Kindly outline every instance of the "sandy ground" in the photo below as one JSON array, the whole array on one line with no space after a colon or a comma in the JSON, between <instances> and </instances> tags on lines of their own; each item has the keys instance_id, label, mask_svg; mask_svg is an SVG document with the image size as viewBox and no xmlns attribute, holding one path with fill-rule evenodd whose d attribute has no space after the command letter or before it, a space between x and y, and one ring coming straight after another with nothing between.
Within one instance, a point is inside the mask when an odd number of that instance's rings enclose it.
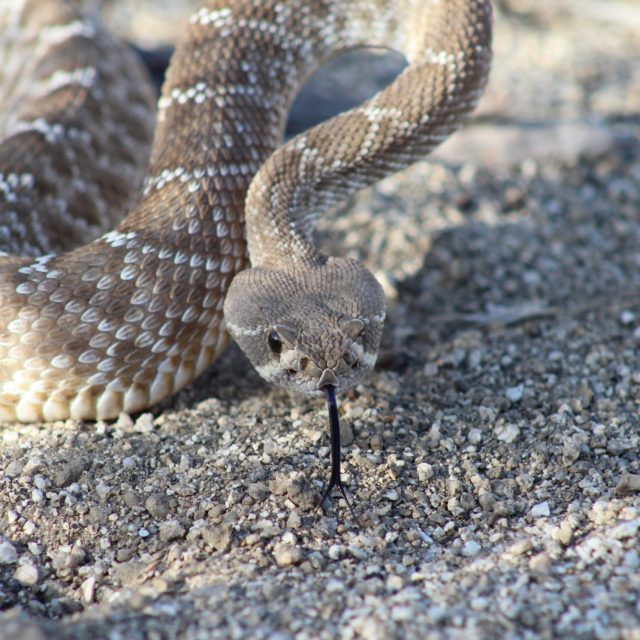
<instances>
[{"instance_id":1,"label":"sandy ground","mask_svg":"<svg viewBox=\"0 0 640 640\"><path fill-rule=\"evenodd\" d=\"M334 499L322 514L314 508L329 471L327 413L320 402L267 387L234 347L200 380L165 406L146 414L99 424L1 425L0 435L0 639L77 638L367 638L559 638L640 639L640 417L640 3L629 0L502 1L496 22L496 61L488 92L474 121L431 159L381 183L322 221L321 236L328 251L362 257L383 282L390 301L379 366L371 379L340 399L345 476L361 526L357 525L343 501ZM147 46L158 15L137 6L135 20L120 7L107 7L108 18ZM175 37L175 27L158 36L165 43Z\"/></svg>"}]
</instances>

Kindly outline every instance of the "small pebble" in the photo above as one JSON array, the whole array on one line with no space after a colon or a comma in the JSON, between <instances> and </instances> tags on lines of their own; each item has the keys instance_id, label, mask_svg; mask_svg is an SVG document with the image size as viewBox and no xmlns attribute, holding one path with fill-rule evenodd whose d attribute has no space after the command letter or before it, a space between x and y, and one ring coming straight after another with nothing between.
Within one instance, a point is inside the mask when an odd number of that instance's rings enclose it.
<instances>
[{"instance_id":1,"label":"small pebble","mask_svg":"<svg viewBox=\"0 0 640 640\"><path fill-rule=\"evenodd\" d=\"M273 554L276 561L277 565L283 567L298 564L302 561L303 555L300 548L286 543L280 543L275 546Z\"/></svg>"},{"instance_id":2,"label":"small pebble","mask_svg":"<svg viewBox=\"0 0 640 640\"><path fill-rule=\"evenodd\" d=\"M249 484L247 488L247 492L254 500L259 501L263 501L267 497L268 493L267 487L263 482L259 482Z\"/></svg>"},{"instance_id":3,"label":"small pebble","mask_svg":"<svg viewBox=\"0 0 640 640\"><path fill-rule=\"evenodd\" d=\"M615 488L616 495L624 496L630 493L640 492L640 474L632 474L623 470L620 479Z\"/></svg>"},{"instance_id":4,"label":"small pebble","mask_svg":"<svg viewBox=\"0 0 640 640\"><path fill-rule=\"evenodd\" d=\"M418 479L422 482L426 482L435 476L435 472L432 465L423 461L416 466L416 470L418 475Z\"/></svg>"},{"instance_id":5,"label":"small pebble","mask_svg":"<svg viewBox=\"0 0 640 640\"><path fill-rule=\"evenodd\" d=\"M363 549L359 547L351 544L348 548L349 553L357 560L366 560L369 554Z\"/></svg>"},{"instance_id":6,"label":"small pebble","mask_svg":"<svg viewBox=\"0 0 640 640\"><path fill-rule=\"evenodd\" d=\"M28 476L32 476L41 471L45 469L45 464L42 459L38 456L34 456L29 458L23 469L22 473Z\"/></svg>"},{"instance_id":7,"label":"small pebble","mask_svg":"<svg viewBox=\"0 0 640 640\"><path fill-rule=\"evenodd\" d=\"M554 538L564 546L568 546L572 542L574 533L572 527L568 521L564 521L556 531L554 534Z\"/></svg>"},{"instance_id":8,"label":"small pebble","mask_svg":"<svg viewBox=\"0 0 640 640\"><path fill-rule=\"evenodd\" d=\"M349 421L340 421L340 437L342 446L347 447L353 443L354 439L354 435L352 427Z\"/></svg>"},{"instance_id":9,"label":"small pebble","mask_svg":"<svg viewBox=\"0 0 640 640\"><path fill-rule=\"evenodd\" d=\"M551 558L547 552L542 552L530 558L529 565L529 569L537 573L544 574L548 574L552 567L552 562Z\"/></svg>"},{"instance_id":10,"label":"small pebble","mask_svg":"<svg viewBox=\"0 0 640 640\"><path fill-rule=\"evenodd\" d=\"M149 432L153 431L154 427L153 420L153 414L149 413L144 413L139 416L135 423L135 428L143 432Z\"/></svg>"},{"instance_id":11,"label":"small pebble","mask_svg":"<svg viewBox=\"0 0 640 640\"><path fill-rule=\"evenodd\" d=\"M38 583L39 576L37 567L30 563L26 563L19 566L16 570L13 577L21 584L25 586L32 586Z\"/></svg>"},{"instance_id":12,"label":"small pebble","mask_svg":"<svg viewBox=\"0 0 640 640\"><path fill-rule=\"evenodd\" d=\"M81 583L80 590L82 597L83 601L88 604L94 602L95 592L96 580L95 576L91 576L85 580Z\"/></svg>"},{"instance_id":13,"label":"small pebble","mask_svg":"<svg viewBox=\"0 0 640 640\"><path fill-rule=\"evenodd\" d=\"M296 511L292 511L289 515L287 519L287 528L292 529L299 529L302 523L301 517Z\"/></svg>"},{"instance_id":14,"label":"small pebble","mask_svg":"<svg viewBox=\"0 0 640 640\"><path fill-rule=\"evenodd\" d=\"M18 460L13 460L7 464L3 471L4 475L9 478L15 478L21 475L25 465L24 461Z\"/></svg>"},{"instance_id":15,"label":"small pebble","mask_svg":"<svg viewBox=\"0 0 640 640\"><path fill-rule=\"evenodd\" d=\"M53 482L57 487L61 488L65 487L78 480L84 470L86 465L86 461L82 459L73 459L68 461L58 470L53 474Z\"/></svg>"},{"instance_id":16,"label":"small pebble","mask_svg":"<svg viewBox=\"0 0 640 640\"><path fill-rule=\"evenodd\" d=\"M398 575L394 574L390 574L387 578L386 582L386 586L387 590L395 592L400 591L404 585L404 581L402 577Z\"/></svg>"},{"instance_id":17,"label":"small pebble","mask_svg":"<svg viewBox=\"0 0 640 640\"><path fill-rule=\"evenodd\" d=\"M156 493L148 496L144 504L145 508L149 513L152 516L157 520L162 520L166 518L170 510L169 498L164 494L160 493Z\"/></svg>"},{"instance_id":18,"label":"small pebble","mask_svg":"<svg viewBox=\"0 0 640 640\"><path fill-rule=\"evenodd\" d=\"M636 318L635 314L629 310L623 310L620 315L620 320L621 324L628 326L634 323Z\"/></svg>"},{"instance_id":19,"label":"small pebble","mask_svg":"<svg viewBox=\"0 0 640 640\"><path fill-rule=\"evenodd\" d=\"M233 539L233 527L226 522L216 526L210 526L203 528L202 537L206 544L216 551L224 552L228 551L231 546Z\"/></svg>"},{"instance_id":20,"label":"small pebble","mask_svg":"<svg viewBox=\"0 0 640 640\"><path fill-rule=\"evenodd\" d=\"M533 549L533 542L528 538L524 538L513 543L509 548L509 550L512 554L517 556L522 555Z\"/></svg>"},{"instance_id":21,"label":"small pebble","mask_svg":"<svg viewBox=\"0 0 640 640\"><path fill-rule=\"evenodd\" d=\"M186 532L185 529L178 520L170 520L160 524L159 529L159 537L162 542L167 542L184 537Z\"/></svg>"},{"instance_id":22,"label":"small pebble","mask_svg":"<svg viewBox=\"0 0 640 640\"><path fill-rule=\"evenodd\" d=\"M129 414L123 412L119 414L118 419L116 423L116 427L123 430L130 429L134 424Z\"/></svg>"},{"instance_id":23,"label":"small pebble","mask_svg":"<svg viewBox=\"0 0 640 640\"><path fill-rule=\"evenodd\" d=\"M524 392L524 385L521 384L516 386L508 388L506 391L506 395L508 399L512 402L518 402L522 399Z\"/></svg>"},{"instance_id":24,"label":"small pebble","mask_svg":"<svg viewBox=\"0 0 640 640\"><path fill-rule=\"evenodd\" d=\"M471 557L476 556L481 551L482 547L478 542L473 540L469 540L463 545L462 549L462 553L464 556Z\"/></svg>"},{"instance_id":25,"label":"small pebble","mask_svg":"<svg viewBox=\"0 0 640 640\"><path fill-rule=\"evenodd\" d=\"M520 433L520 429L517 425L511 424L504 425L499 425L496 429L496 435L497 439L508 444L513 443L518 437Z\"/></svg>"},{"instance_id":26,"label":"small pebble","mask_svg":"<svg viewBox=\"0 0 640 640\"><path fill-rule=\"evenodd\" d=\"M548 502L544 500L544 502L537 504L533 506L530 512L534 518L547 517L550 515L550 510Z\"/></svg>"},{"instance_id":27,"label":"small pebble","mask_svg":"<svg viewBox=\"0 0 640 640\"><path fill-rule=\"evenodd\" d=\"M3 565L15 564L18 559L18 555L15 547L7 540L0 542L0 564Z\"/></svg>"},{"instance_id":28,"label":"small pebble","mask_svg":"<svg viewBox=\"0 0 640 640\"><path fill-rule=\"evenodd\" d=\"M111 490L111 487L104 482L105 481L100 480L97 485L95 490L97 494L101 500L105 500Z\"/></svg>"},{"instance_id":29,"label":"small pebble","mask_svg":"<svg viewBox=\"0 0 640 640\"><path fill-rule=\"evenodd\" d=\"M336 544L332 544L329 548L328 553L330 559L334 560L338 560L343 557L344 553L344 548L340 545Z\"/></svg>"}]
</instances>

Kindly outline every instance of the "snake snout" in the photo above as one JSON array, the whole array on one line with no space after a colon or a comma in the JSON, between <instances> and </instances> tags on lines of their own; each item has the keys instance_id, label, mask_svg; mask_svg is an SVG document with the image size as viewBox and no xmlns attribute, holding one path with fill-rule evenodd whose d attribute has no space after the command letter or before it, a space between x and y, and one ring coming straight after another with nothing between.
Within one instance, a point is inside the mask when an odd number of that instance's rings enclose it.
<instances>
[{"instance_id":1,"label":"snake snout","mask_svg":"<svg viewBox=\"0 0 640 640\"><path fill-rule=\"evenodd\" d=\"M325 368L317 382L316 387L318 390L322 390L323 388L328 386L337 387L339 386L339 381L335 373L329 368Z\"/></svg>"}]
</instances>

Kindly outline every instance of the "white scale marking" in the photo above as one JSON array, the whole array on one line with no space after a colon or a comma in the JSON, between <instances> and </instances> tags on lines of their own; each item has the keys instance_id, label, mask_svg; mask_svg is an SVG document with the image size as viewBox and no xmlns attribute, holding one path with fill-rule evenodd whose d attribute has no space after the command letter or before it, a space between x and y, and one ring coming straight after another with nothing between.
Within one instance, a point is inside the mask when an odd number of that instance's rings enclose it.
<instances>
[{"instance_id":1,"label":"white scale marking","mask_svg":"<svg viewBox=\"0 0 640 640\"><path fill-rule=\"evenodd\" d=\"M91 66L81 67L76 68L71 71L63 70L57 70L48 78L41 83L38 88L38 93L44 95L55 91L66 86L73 85L78 85L88 89L92 87L97 77L97 71L95 67Z\"/></svg>"}]
</instances>

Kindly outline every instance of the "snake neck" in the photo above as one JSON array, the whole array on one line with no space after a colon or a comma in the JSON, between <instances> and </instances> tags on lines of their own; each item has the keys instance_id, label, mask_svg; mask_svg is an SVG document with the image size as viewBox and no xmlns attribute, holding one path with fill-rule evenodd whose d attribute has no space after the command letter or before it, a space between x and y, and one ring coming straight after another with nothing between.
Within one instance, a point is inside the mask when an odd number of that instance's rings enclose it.
<instances>
[{"instance_id":1,"label":"snake neck","mask_svg":"<svg viewBox=\"0 0 640 640\"><path fill-rule=\"evenodd\" d=\"M325 29L309 48L298 51L293 63L298 78L306 78L331 56L365 45L392 49L403 55L410 64L391 85L366 102L299 135L277 149L260 168L250 185L245 206L247 242L252 265L275 268L281 265L322 266L327 260L313 244L313 224L320 214L342 202L349 194L405 167L419 156L427 153L449 136L474 107L484 88L491 59L491 4L482 0L400 0L394 3L350 0L328 0L329 14L335 16L330 29Z\"/></svg>"}]
</instances>

